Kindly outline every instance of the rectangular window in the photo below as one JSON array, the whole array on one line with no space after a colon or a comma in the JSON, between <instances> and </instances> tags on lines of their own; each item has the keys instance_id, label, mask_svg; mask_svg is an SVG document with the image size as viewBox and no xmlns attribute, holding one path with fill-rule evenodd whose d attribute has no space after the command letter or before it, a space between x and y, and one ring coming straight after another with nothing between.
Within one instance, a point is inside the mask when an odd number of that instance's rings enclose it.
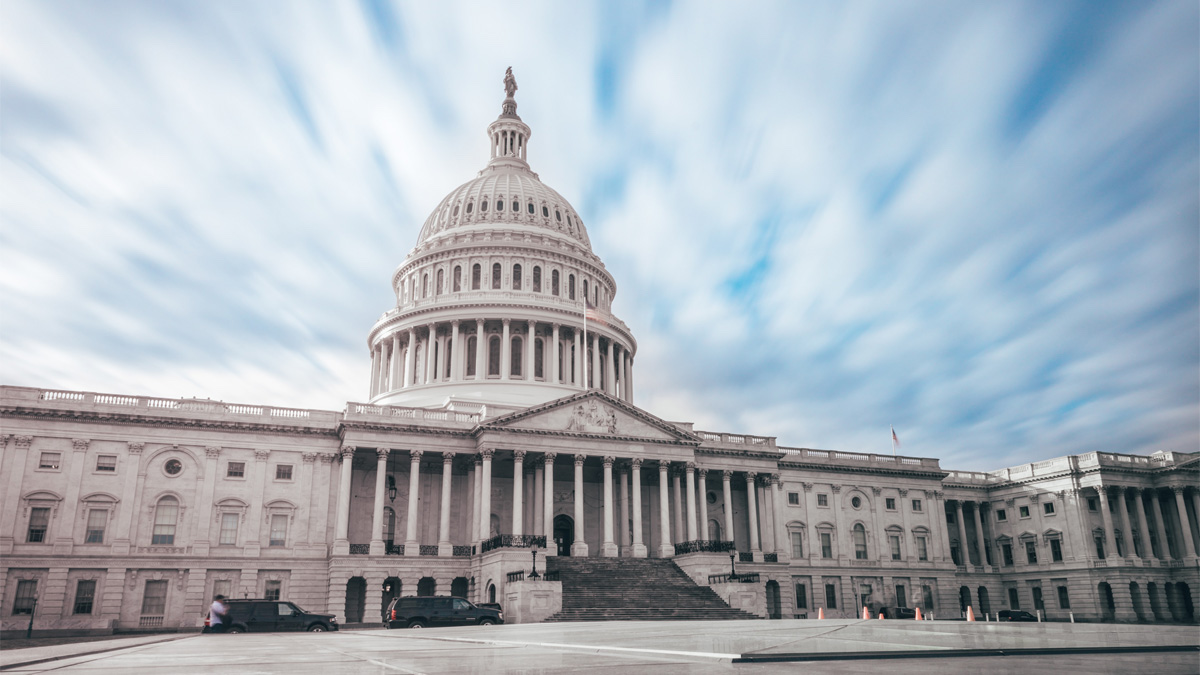
<instances>
[{"instance_id":1,"label":"rectangular window","mask_svg":"<svg viewBox=\"0 0 1200 675\"><path fill-rule=\"evenodd\" d=\"M837 589L836 584L828 583L825 586L825 597L826 607L829 609L837 609Z\"/></svg>"},{"instance_id":2,"label":"rectangular window","mask_svg":"<svg viewBox=\"0 0 1200 675\"><path fill-rule=\"evenodd\" d=\"M1094 512L1098 510L1098 502L1097 498L1089 497L1087 501L1088 503L1088 510Z\"/></svg>"},{"instance_id":3,"label":"rectangular window","mask_svg":"<svg viewBox=\"0 0 1200 675\"><path fill-rule=\"evenodd\" d=\"M916 540L918 555L918 559L921 561L928 561L928 553L926 537L922 536L917 536Z\"/></svg>"},{"instance_id":4,"label":"rectangular window","mask_svg":"<svg viewBox=\"0 0 1200 675\"><path fill-rule=\"evenodd\" d=\"M239 514L235 513L222 513L220 523L219 545L236 545L239 520Z\"/></svg>"},{"instance_id":5,"label":"rectangular window","mask_svg":"<svg viewBox=\"0 0 1200 675\"><path fill-rule=\"evenodd\" d=\"M792 558L803 558L803 548L802 533L798 532L792 532L790 533L792 548Z\"/></svg>"},{"instance_id":6,"label":"rectangular window","mask_svg":"<svg viewBox=\"0 0 1200 675\"><path fill-rule=\"evenodd\" d=\"M88 514L85 543L94 543L99 544L104 542L104 537L108 514L107 510L101 509L89 509Z\"/></svg>"},{"instance_id":7,"label":"rectangular window","mask_svg":"<svg viewBox=\"0 0 1200 675\"><path fill-rule=\"evenodd\" d=\"M795 583L795 609L807 609L807 587L802 583Z\"/></svg>"},{"instance_id":8,"label":"rectangular window","mask_svg":"<svg viewBox=\"0 0 1200 675\"><path fill-rule=\"evenodd\" d=\"M1098 536L1094 538L1097 556L1097 557L1101 559L1106 559L1105 551L1104 542L1104 537Z\"/></svg>"},{"instance_id":9,"label":"rectangular window","mask_svg":"<svg viewBox=\"0 0 1200 675\"><path fill-rule=\"evenodd\" d=\"M922 512L923 508L922 500L918 499L911 500L912 512Z\"/></svg>"},{"instance_id":10,"label":"rectangular window","mask_svg":"<svg viewBox=\"0 0 1200 675\"><path fill-rule=\"evenodd\" d=\"M61 453L55 452L42 452L40 456L39 465L39 469L57 470L60 468L61 460Z\"/></svg>"},{"instance_id":11,"label":"rectangular window","mask_svg":"<svg viewBox=\"0 0 1200 675\"><path fill-rule=\"evenodd\" d=\"M99 472L115 472L116 469L117 459L115 455L101 455L97 457L97 462L95 470Z\"/></svg>"},{"instance_id":12,"label":"rectangular window","mask_svg":"<svg viewBox=\"0 0 1200 675\"><path fill-rule=\"evenodd\" d=\"M901 584L896 584L896 594L897 606L903 608L907 607L907 594L905 585Z\"/></svg>"},{"instance_id":13,"label":"rectangular window","mask_svg":"<svg viewBox=\"0 0 1200 675\"><path fill-rule=\"evenodd\" d=\"M245 462L229 462L227 466L227 477L232 478L243 478L245 474Z\"/></svg>"},{"instance_id":14,"label":"rectangular window","mask_svg":"<svg viewBox=\"0 0 1200 675\"><path fill-rule=\"evenodd\" d=\"M788 492L788 504L791 506L800 506L800 497L799 493L793 492Z\"/></svg>"},{"instance_id":15,"label":"rectangular window","mask_svg":"<svg viewBox=\"0 0 1200 675\"><path fill-rule=\"evenodd\" d=\"M288 516L283 514L276 514L271 516L271 522L269 546L274 547L281 547L286 545L286 539Z\"/></svg>"},{"instance_id":16,"label":"rectangular window","mask_svg":"<svg viewBox=\"0 0 1200 675\"><path fill-rule=\"evenodd\" d=\"M822 554L822 558L827 559L832 559L832 554L831 533L821 533L820 537Z\"/></svg>"},{"instance_id":17,"label":"rectangular window","mask_svg":"<svg viewBox=\"0 0 1200 675\"><path fill-rule=\"evenodd\" d=\"M1053 502L1047 502L1043 504L1043 513L1046 515L1053 515L1055 512L1055 507Z\"/></svg>"},{"instance_id":18,"label":"rectangular window","mask_svg":"<svg viewBox=\"0 0 1200 675\"><path fill-rule=\"evenodd\" d=\"M1063 560L1061 544L1061 540L1054 539L1050 541L1052 557L1052 562L1062 562Z\"/></svg>"},{"instance_id":19,"label":"rectangular window","mask_svg":"<svg viewBox=\"0 0 1200 675\"><path fill-rule=\"evenodd\" d=\"M92 614L96 584L96 580L81 580L77 580L77 586L73 614Z\"/></svg>"},{"instance_id":20,"label":"rectangular window","mask_svg":"<svg viewBox=\"0 0 1200 675\"><path fill-rule=\"evenodd\" d=\"M141 614L145 616L160 616L164 615L168 585L168 581L164 580L147 580L145 584L145 589L141 611Z\"/></svg>"},{"instance_id":21,"label":"rectangular window","mask_svg":"<svg viewBox=\"0 0 1200 675\"><path fill-rule=\"evenodd\" d=\"M232 584L231 580L215 580L213 587L213 596L220 595L228 597L231 592Z\"/></svg>"},{"instance_id":22,"label":"rectangular window","mask_svg":"<svg viewBox=\"0 0 1200 675\"><path fill-rule=\"evenodd\" d=\"M1058 601L1061 609L1070 609L1070 605L1068 591L1068 586L1058 586L1057 591Z\"/></svg>"},{"instance_id":23,"label":"rectangular window","mask_svg":"<svg viewBox=\"0 0 1200 675\"><path fill-rule=\"evenodd\" d=\"M1020 609L1018 593L1016 588L1008 588L1008 594L1009 604L1011 609Z\"/></svg>"},{"instance_id":24,"label":"rectangular window","mask_svg":"<svg viewBox=\"0 0 1200 675\"><path fill-rule=\"evenodd\" d=\"M885 498L885 506L886 510L896 510L896 502L895 498Z\"/></svg>"},{"instance_id":25,"label":"rectangular window","mask_svg":"<svg viewBox=\"0 0 1200 675\"><path fill-rule=\"evenodd\" d=\"M949 524L953 524L956 522L955 518L955 514L952 512L946 512L946 522Z\"/></svg>"},{"instance_id":26,"label":"rectangular window","mask_svg":"<svg viewBox=\"0 0 1200 675\"><path fill-rule=\"evenodd\" d=\"M817 505L821 507L828 507L828 495L824 494L817 494Z\"/></svg>"},{"instance_id":27,"label":"rectangular window","mask_svg":"<svg viewBox=\"0 0 1200 675\"><path fill-rule=\"evenodd\" d=\"M1025 549L1027 556L1027 561L1029 564L1033 564L1037 563L1037 556L1036 543L1033 541L1025 541Z\"/></svg>"},{"instance_id":28,"label":"rectangular window","mask_svg":"<svg viewBox=\"0 0 1200 675\"><path fill-rule=\"evenodd\" d=\"M264 595L264 599L270 601L277 601L280 599L281 589L281 581L277 580L268 580L265 582Z\"/></svg>"},{"instance_id":29,"label":"rectangular window","mask_svg":"<svg viewBox=\"0 0 1200 675\"><path fill-rule=\"evenodd\" d=\"M1019 516L1022 518L1030 518L1030 510L1028 506L1019 506Z\"/></svg>"},{"instance_id":30,"label":"rectangular window","mask_svg":"<svg viewBox=\"0 0 1200 675\"><path fill-rule=\"evenodd\" d=\"M25 615L32 614L37 590L37 580L20 580L18 583L12 611L12 615Z\"/></svg>"},{"instance_id":31,"label":"rectangular window","mask_svg":"<svg viewBox=\"0 0 1200 675\"><path fill-rule=\"evenodd\" d=\"M924 606L927 612L934 611L934 606L933 595L931 586L927 585L922 585L922 595Z\"/></svg>"},{"instance_id":32,"label":"rectangular window","mask_svg":"<svg viewBox=\"0 0 1200 675\"><path fill-rule=\"evenodd\" d=\"M40 543L45 542L49 519L50 509L47 507L36 507L31 509L27 539L27 543Z\"/></svg>"},{"instance_id":33,"label":"rectangular window","mask_svg":"<svg viewBox=\"0 0 1200 675\"><path fill-rule=\"evenodd\" d=\"M1009 566L1013 566L1013 556L1012 547L1010 543L1005 543L1001 546L1002 550L1004 565Z\"/></svg>"},{"instance_id":34,"label":"rectangular window","mask_svg":"<svg viewBox=\"0 0 1200 675\"><path fill-rule=\"evenodd\" d=\"M292 480L293 466L289 464L281 464L276 466L275 480L281 480L288 481Z\"/></svg>"},{"instance_id":35,"label":"rectangular window","mask_svg":"<svg viewBox=\"0 0 1200 675\"><path fill-rule=\"evenodd\" d=\"M1031 588L1033 601L1035 610L1039 610L1044 611L1045 609L1041 587L1035 586Z\"/></svg>"},{"instance_id":36,"label":"rectangular window","mask_svg":"<svg viewBox=\"0 0 1200 675\"><path fill-rule=\"evenodd\" d=\"M1007 514L1005 509L998 509L996 512L996 517L998 521L1003 522L1007 520Z\"/></svg>"},{"instance_id":37,"label":"rectangular window","mask_svg":"<svg viewBox=\"0 0 1200 675\"><path fill-rule=\"evenodd\" d=\"M889 535L889 540L891 548L891 552L892 560L901 560L901 550L900 537L897 535Z\"/></svg>"}]
</instances>

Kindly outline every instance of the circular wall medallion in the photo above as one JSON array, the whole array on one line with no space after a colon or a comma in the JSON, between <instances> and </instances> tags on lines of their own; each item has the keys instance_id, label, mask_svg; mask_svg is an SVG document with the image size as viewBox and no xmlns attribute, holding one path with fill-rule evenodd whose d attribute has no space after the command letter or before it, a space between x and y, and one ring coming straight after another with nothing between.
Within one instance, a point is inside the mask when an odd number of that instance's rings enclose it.
<instances>
[{"instance_id":1,"label":"circular wall medallion","mask_svg":"<svg viewBox=\"0 0 1200 675\"><path fill-rule=\"evenodd\" d=\"M715 504L717 500L716 493L712 491L708 491L706 497L708 504Z\"/></svg>"},{"instance_id":2,"label":"circular wall medallion","mask_svg":"<svg viewBox=\"0 0 1200 675\"><path fill-rule=\"evenodd\" d=\"M169 459L164 465L164 471L171 476L175 476L181 473L183 468L182 463L177 459Z\"/></svg>"},{"instance_id":3,"label":"circular wall medallion","mask_svg":"<svg viewBox=\"0 0 1200 675\"><path fill-rule=\"evenodd\" d=\"M857 509L861 507L862 502L860 497L854 496L851 501L852 506Z\"/></svg>"}]
</instances>

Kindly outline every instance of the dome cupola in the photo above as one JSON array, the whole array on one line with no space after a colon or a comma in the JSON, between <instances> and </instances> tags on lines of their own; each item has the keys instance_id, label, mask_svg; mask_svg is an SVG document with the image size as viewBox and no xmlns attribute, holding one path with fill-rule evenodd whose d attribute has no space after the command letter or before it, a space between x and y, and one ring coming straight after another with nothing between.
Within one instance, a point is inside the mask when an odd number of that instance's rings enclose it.
<instances>
[{"instance_id":1,"label":"dome cupola","mask_svg":"<svg viewBox=\"0 0 1200 675\"><path fill-rule=\"evenodd\" d=\"M424 223L415 247L391 276L396 305L382 316L367 336L372 360L370 399L373 404L472 410L484 406L499 411L528 407L593 388L626 400L632 400L632 366L637 344L627 326L610 312L617 284L591 249L585 226L573 207L529 168L527 151L532 129L516 114L516 82L509 68L504 80L506 94L499 117L487 127L491 157L477 176L443 197Z\"/></svg>"}]
</instances>

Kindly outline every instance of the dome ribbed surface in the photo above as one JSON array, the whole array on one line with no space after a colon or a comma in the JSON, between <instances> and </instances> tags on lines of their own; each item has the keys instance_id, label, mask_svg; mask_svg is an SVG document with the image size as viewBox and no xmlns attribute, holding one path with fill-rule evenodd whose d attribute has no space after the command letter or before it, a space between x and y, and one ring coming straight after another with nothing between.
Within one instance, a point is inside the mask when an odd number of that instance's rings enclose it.
<instances>
[{"instance_id":1,"label":"dome ribbed surface","mask_svg":"<svg viewBox=\"0 0 1200 675\"><path fill-rule=\"evenodd\" d=\"M533 172L517 167L488 167L476 178L463 184L448 194L433 211L424 224L418 239L417 246L445 232L464 226L494 224L507 227L520 226L558 232L577 241L590 251L590 242L584 225L571 205L558 193L541 182ZM513 210L514 202L518 210Z\"/></svg>"}]
</instances>

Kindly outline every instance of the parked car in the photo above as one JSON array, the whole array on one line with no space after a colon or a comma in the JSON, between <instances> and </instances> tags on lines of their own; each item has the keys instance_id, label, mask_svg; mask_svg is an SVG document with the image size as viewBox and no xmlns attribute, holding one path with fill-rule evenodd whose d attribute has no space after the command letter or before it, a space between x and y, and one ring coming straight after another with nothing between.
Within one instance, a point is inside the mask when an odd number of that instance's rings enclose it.
<instances>
[{"instance_id":1,"label":"parked car","mask_svg":"<svg viewBox=\"0 0 1200 675\"><path fill-rule=\"evenodd\" d=\"M915 619L915 609L906 607L885 607L880 610L885 619Z\"/></svg>"},{"instance_id":2,"label":"parked car","mask_svg":"<svg viewBox=\"0 0 1200 675\"><path fill-rule=\"evenodd\" d=\"M1038 622L1037 616L1027 611L1021 610L1002 610L998 612L998 621L1005 622Z\"/></svg>"},{"instance_id":3,"label":"parked car","mask_svg":"<svg viewBox=\"0 0 1200 675\"><path fill-rule=\"evenodd\" d=\"M334 615L308 612L288 601L257 599L228 599L226 603L228 610L227 619L228 633L289 631L308 631L312 632L337 631L339 627Z\"/></svg>"},{"instance_id":4,"label":"parked car","mask_svg":"<svg viewBox=\"0 0 1200 675\"><path fill-rule=\"evenodd\" d=\"M462 598L456 597L405 597L392 599L385 614L387 628L416 628L448 626L504 624L503 612L497 609L477 606Z\"/></svg>"}]
</instances>

